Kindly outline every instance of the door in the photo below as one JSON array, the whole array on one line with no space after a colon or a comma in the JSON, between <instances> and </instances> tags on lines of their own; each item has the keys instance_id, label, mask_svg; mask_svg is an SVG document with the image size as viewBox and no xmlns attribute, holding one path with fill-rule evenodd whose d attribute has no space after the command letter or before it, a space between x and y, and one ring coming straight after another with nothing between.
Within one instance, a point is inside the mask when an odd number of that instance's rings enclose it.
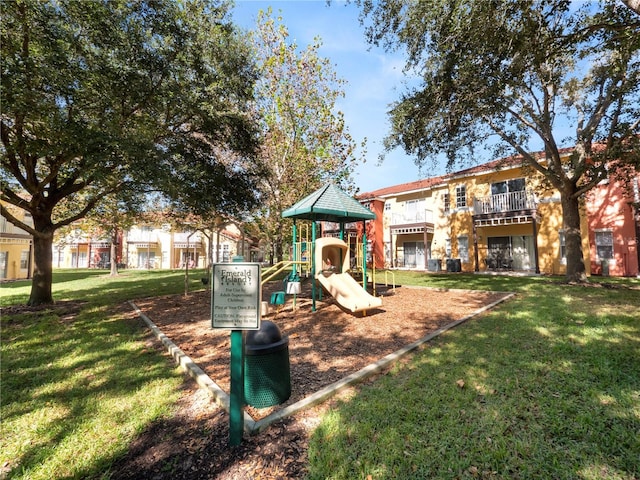
<instances>
[{"instance_id":1,"label":"door","mask_svg":"<svg viewBox=\"0 0 640 480\"><path fill-rule=\"evenodd\" d=\"M0 253L0 279L6 279L7 277L8 265L8 251L3 251L1 252Z\"/></svg>"},{"instance_id":2,"label":"door","mask_svg":"<svg viewBox=\"0 0 640 480\"><path fill-rule=\"evenodd\" d=\"M513 268L516 270L532 270L532 260L534 257L534 247L533 236L514 236L512 239L512 246Z\"/></svg>"},{"instance_id":3,"label":"door","mask_svg":"<svg viewBox=\"0 0 640 480\"><path fill-rule=\"evenodd\" d=\"M404 266L411 268L424 267L425 263L425 250L423 242L403 242L404 254Z\"/></svg>"},{"instance_id":4,"label":"door","mask_svg":"<svg viewBox=\"0 0 640 480\"><path fill-rule=\"evenodd\" d=\"M424 268L425 264L425 252L424 243L422 242L416 242L416 265L414 265L418 268Z\"/></svg>"},{"instance_id":5,"label":"door","mask_svg":"<svg viewBox=\"0 0 640 480\"><path fill-rule=\"evenodd\" d=\"M404 258L404 267L416 268L416 242L403 242Z\"/></svg>"}]
</instances>

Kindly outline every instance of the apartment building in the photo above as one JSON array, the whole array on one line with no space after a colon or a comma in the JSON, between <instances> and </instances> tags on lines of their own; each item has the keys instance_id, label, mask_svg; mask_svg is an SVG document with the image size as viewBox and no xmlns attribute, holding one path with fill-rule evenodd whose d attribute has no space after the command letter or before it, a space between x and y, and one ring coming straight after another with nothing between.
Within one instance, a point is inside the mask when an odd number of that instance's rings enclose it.
<instances>
[{"instance_id":1,"label":"apartment building","mask_svg":"<svg viewBox=\"0 0 640 480\"><path fill-rule=\"evenodd\" d=\"M198 268L204 268L208 265L209 251L214 262L228 262L239 255L249 258L255 254L252 241L244 237L236 225L230 223L218 231L211 233L177 231L168 224L155 225L151 224L139 224L117 234L116 247L116 260L120 268L151 269ZM54 267L63 268L110 268L112 239L87 237L83 232L78 231L54 243Z\"/></svg>"},{"instance_id":2,"label":"apartment building","mask_svg":"<svg viewBox=\"0 0 640 480\"><path fill-rule=\"evenodd\" d=\"M376 229L378 246L386 267L435 271L500 272L504 271L537 274L566 274L566 260L561 206L559 193L546 187L539 174L523 166L519 160L511 158L498 160L446 175L384 188L359 195L359 200L367 205L377 204L383 213L380 227ZM581 225L583 254L588 274L638 275L638 215L628 194L624 195L619 184L599 186L586 200ZM616 215L602 215L603 205ZM608 269L602 272L603 259Z\"/></svg>"},{"instance_id":3,"label":"apartment building","mask_svg":"<svg viewBox=\"0 0 640 480\"><path fill-rule=\"evenodd\" d=\"M640 261L640 173L630 173L623 178L613 178L600 184L597 188L587 194L585 205L588 221L588 239L590 251L590 264L592 273L601 275L624 276L638 276Z\"/></svg>"},{"instance_id":4,"label":"apartment building","mask_svg":"<svg viewBox=\"0 0 640 480\"><path fill-rule=\"evenodd\" d=\"M14 280L31 278L33 267L33 240L30 234L8 222L4 217L0 216L0 280ZM33 221L29 213L20 210L16 212L17 218L21 220L28 225L33 226Z\"/></svg>"}]
</instances>

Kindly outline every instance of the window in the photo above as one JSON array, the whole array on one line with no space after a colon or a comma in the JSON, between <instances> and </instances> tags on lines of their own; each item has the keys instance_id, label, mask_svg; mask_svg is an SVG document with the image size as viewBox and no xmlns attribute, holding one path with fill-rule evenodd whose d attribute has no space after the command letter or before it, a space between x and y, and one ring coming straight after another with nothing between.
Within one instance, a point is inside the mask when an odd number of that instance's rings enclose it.
<instances>
[{"instance_id":1,"label":"window","mask_svg":"<svg viewBox=\"0 0 640 480\"><path fill-rule=\"evenodd\" d=\"M466 236L460 236L462 237L458 237L458 257L460 257L461 261L465 263L469 262L468 241L468 237Z\"/></svg>"},{"instance_id":2,"label":"window","mask_svg":"<svg viewBox=\"0 0 640 480\"><path fill-rule=\"evenodd\" d=\"M449 238L448 237L445 241L445 254L446 258L451 258L452 249L451 248L451 239Z\"/></svg>"},{"instance_id":3,"label":"window","mask_svg":"<svg viewBox=\"0 0 640 480\"><path fill-rule=\"evenodd\" d=\"M21 252L20 261L20 269L24 270L28 268L29 252L28 250L25 250Z\"/></svg>"},{"instance_id":4,"label":"window","mask_svg":"<svg viewBox=\"0 0 640 480\"><path fill-rule=\"evenodd\" d=\"M218 248L218 253L217 255L218 261L225 262L229 262L231 259L230 251L230 247L229 244L225 243L224 244L220 244Z\"/></svg>"},{"instance_id":5,"label":"window","mask_svg":"<svg viewBox=\"0 0 640 480\"><path fill-rule=\"evenodd\" d=\"M463 208L467 206L466 197L466 187L465 185L461 185L456 187L456 208Z\"/></svg>"},{"instance_id":6,"label":"window","mask_svg":"<svg viewBox=\"0 0 640 480\"><path fill-rule=\"evenodd\" d=\"M561 264L566 264L566 246L565 235L563 231L559 231L560 250L560 254Z\"/></svg>"},{"instance_id":7,"label":"window","mask_svg":"<svg viewBox=\"0 0 640 480\"><path fill-rule=\"evenodd\" d=\"M525 178L518 178L505 181L493 183L491 185L491 191L492 195L494 195L511 192L521 191L525 190Z\"/></svg>"},{"instance_id":8,"label":"window","mask_svg":"<svg viewBox=\"0 0 640 480\"><path fill-rule=\"evenodd\" d=\"M386 211L391 211L391 202L385 202L384 209Z\"/></svg>"},{"instance_id":9,"label":"window","mask_svg":"<svg viewBox=\"0 0 640 480\"><path fill-rule=\"evenodd\" d=\"M595 233L596 255L599 260L606 259L613 259L613 233L609 229L604 231L596 231Z\"/></svg>"},{"instance_id":10,"label":"window","mask_svg":"<svg viewBox=\"0 0 640 480\"><path fill-rule=\"evenodd\" d=\"M416 200L408 200L405 204L405 218L409 223L424 221L425 219L425 209L426 201L423 199Z\"/></svg>"},{"instance_id":11,"label":"window","mask_svg":"<svg viewBox=\"0 0 640 480\"><path fill-rule=\"evenodd\" d=\"M7 251L0 251L0 279L4 279L7 278L7 273L9 260L8 258L9 252Z\"/></svg>"},{"instance_id":12,"label":"window","mask_svg":"<svg viewBox=\"0 0 640 480\"><path fill-rule=\"evenodd\" d=\"M447 214L450 212L450 197L449 193L444 193L443 196L444 213Z\"/></svg>"}]
</instances>

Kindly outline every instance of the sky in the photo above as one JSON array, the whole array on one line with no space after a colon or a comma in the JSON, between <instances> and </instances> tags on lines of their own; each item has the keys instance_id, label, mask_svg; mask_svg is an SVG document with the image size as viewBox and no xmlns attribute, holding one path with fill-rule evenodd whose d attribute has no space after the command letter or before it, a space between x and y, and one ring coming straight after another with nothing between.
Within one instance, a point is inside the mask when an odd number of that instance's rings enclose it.
<instances>
[{"instance_id":1,"label":"sky","mask_svg":"<svg viewBox=\"0 0 640 480\"><path fill-rule=\"evenodd\" d=\"M401 148L387 154L384 161L380 165L378 157L384 150L382 142L390 130L388 113L389 105L400 98L401 93L405 91L403 68L405 59L398 54L391 54L368 44L365 39L364 28L359 24L357 7L333 0L328 7L325 0L305 0L273 1L237 0L232 15L234 23L246 30L253 29L258 12L271 6L275 15L280 14L292 40L302 49L313 42L314 37L319 37L323 45L319 51L319 55L329 60L338 77L346 80L345 96L336 107L344 113L346 124L357 145L366 137L367 141L366 162L358 167L354 174L355 186L363 193L444 173L444 165L423 167L422 171L415 165L414 158L405 154Z\"/></svg>"}]
</instances>

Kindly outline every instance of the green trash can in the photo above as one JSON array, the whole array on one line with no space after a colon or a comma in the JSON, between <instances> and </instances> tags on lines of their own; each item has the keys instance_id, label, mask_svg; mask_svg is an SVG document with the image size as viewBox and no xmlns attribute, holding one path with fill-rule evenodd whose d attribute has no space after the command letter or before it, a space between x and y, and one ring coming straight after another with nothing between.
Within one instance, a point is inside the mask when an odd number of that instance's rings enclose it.
<instances>
[{"instance_id":1,"label":"green trash can","mask_svg":"<svg viewBox=\"0 0 640 480\"><path fill-rule=\"evenodd\" d=\"M288 345L289 341L288 337L283 338L279 328L271 321L262 321L259 330L247 331L245 339L244 360L245 374L244 379L245 403L256 408L263 408L280 404L288 400L291 394L290 366Z\"/></svg>"}]
</instances>

